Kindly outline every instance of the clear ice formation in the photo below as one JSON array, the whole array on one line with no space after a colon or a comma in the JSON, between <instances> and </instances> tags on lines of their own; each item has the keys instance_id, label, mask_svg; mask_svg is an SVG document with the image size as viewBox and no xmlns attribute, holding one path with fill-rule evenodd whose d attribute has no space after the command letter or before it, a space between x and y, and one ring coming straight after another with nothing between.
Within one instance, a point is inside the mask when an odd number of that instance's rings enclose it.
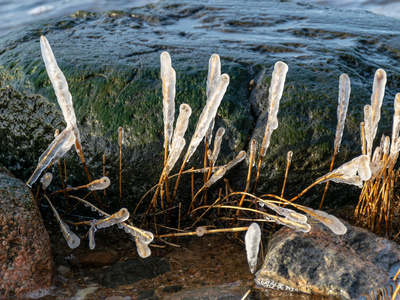
<instances>
[{"instance_id":1,"label":"clear ice formation","mask_svg":"<svg viewBox=\"0 0 400 300\"><path fill-rule=\"evenodd\" d=\"M165 167L165 175L167 176L175 165L181 154L186 143L186 140L182 137L177 137L172 144L172 146L169 153Z\"/></svg>"},{"instance_id":2,"label":"clear ice formation","mask_svg":"<svg viewBox=\"0 0 400 300\"><path fill-rule=\"evenodd\" d=\"M371 178L372 174L369 161L369 157L365 155L361 155L344 164L338 168L316 180L321 182L318 183L327 182L325 181L330 180L339 183L343 183L357 186L361 189L363 185L363 181L367 181Z\"/></svg>"},{"instance_id":3,"label":"clear ice formation","mask_svg":"<svg viewBox=\"0 0 400 300\"><path fill-rule=\"evenodd\" d=\"M68 245L71 249L73 249L77 248L80 244L80 239L75 233L71 231L67 224L64 223L61 219L57 211L49 199L46 197L50 206L51 207L58 222L60 226L61 231Z\"/></svg>"},{"instance_id":4,"label":"clear ice formation","mask_svg":"<svg viewBox=\"0 0 400 300\"><path fill-rule=\"evenodd\" d=\"M288 66L283 62L279 61L274 65L274 70L272 74L271 83L269 90L268 119L260 154L263 156L265 156L266 151L269 146L271 137L273 130L278 129L278 121L277 116L279 109L279 103L282 96L286 75L288 70Z\"/></svg>"},{"instance_id":5,"label":"clear ice formation","mask_svg":"<svg viewBox=\"0 0 400 300\"><path fill-rule=\"evenodd\" d=\"M98 221L96 222L95 227L98 229L106 228L114 225L115 224L121 223L125 221L129 218L129 212L126 208L122 208L117 212L106 218Z\"/></svg>"},{"instance_id":6,"label":"clear ice formation","mask_svg":"<svg viewBox=\"0 0 400 300\"><path fill-rule=\"evenodd\" d=\"M218 71L220 74L220 70L216 71L214 70L219 68L220 68L219 59L218 55L215 54L210 57L209 64L214 71L212 73L213 75L215 71L215 79L213 76L212 82L213 82L210 86L210 90L206 93L210 96L207 99L206 103L197 123L196 128L189 145L187 152L185 156L187 161L189 160L197 148L209 128L210 124L215 117L218 108L229 84L229 75L225 74L218 76Z\"/></svg>"},{"instance_id":7,"label":"clear ice formation","mask_svg":"<svg viewBox=\"0 0 400 300\"><path fill-rule=\"evenodd\" d=\"M164 52L160 54L161 72L162 85L163 101L163 108L164 130L164 136L168 142L168 146L172 145L171 144L172 138L174 117L175 111L176 77L176 73L172 66L171 58L168 52Z\"/></svg>"},{"instance_id":8,"label":"clear ice formation","mask_svg":"<svg viewBox=\"0 0 400 300\"><path fill-rule=\"evenodd\" d=\"M184 103L180 105L178 118L176 122L175 129L173 135L172 141L171 148L174 148L174 144L178 138L183 138L188 126L189 120L190 117L192 112L191 107L187 104Z\"/></svg>"},{"instance_id":9,"label":"clear ice formation","mask_svg":"<svg viewBox=\"0 0 400 300\"><path fill-rule=\"evenodd\" d=\"M335 139L334 146L338 153L339 151L341 142L346 118L349 103L351 88L350 83L350 79L347 74L342 74L339 79L339 92L337 112L337 116L338 120Z\"/></svg>"},{"instance_id":10,"label":"clear ice formation","mask_svg":"<svg viewBox=\"0 0 400 300\"><path fill-rule=\"evenodd\" d=\"M227 170L226 166L222 166L224 167L219 168L211 177L204 185L204 188L208 188L224 176Z\"/></svg>"},{"instance_id":11,"label":"clear ice formation","mask_svg":"<svg viewBox=\"0 0 400 300\"><path fill-rule=\"evenodd\" d=\"M249 227L245 235L245 244L248 264L251 272L253 275L255 271L256 270L258 257L259 249L261 238L261 230L258 224L254 222L249 226Z\"/></svg>"},{"instance_id":12,"label":"clear ice formation","mask_svg":"<svg viewBox=\"0 0 400 300\"><path fill-rule=\"evenodd\" d=\"M57 136L48 147L44 153L40 156L38 164L34 172L29 179L26 184L31 188L32 186L37 180L42 172L49 166L51 162L56 161L68 152L69 150L75 142L75 136L72 130L68 127L62 131L62 133Z\"/></svg>"},{"instance_id":13,"label":"clear ice formation","mask_svg":"<svg viewBox=\"0 0 400 300\"><path fill-rule=\"evenodd\" d=\"M39 163L31 177L26 184L30 187L35 183L41 173L52 161L56 161L66 154L75 142L77 140L80 142L79 132L77 127L75 114L72 101L72 97L69 91L67 81L64 75L58 66L50 45L45 37L41 35L40 43L42 55L46 68L49 77L56 95L58 103L62 111L62 113L67 124L67 126L62 133L57 136L39 159Z\"/></svg>"},{"instance_id":14,"label":"clear ice formation","mask_svg":"<svg viewBox=\"0 0 400 300\"><path fill-rule=\"evenodd\" d=\"M151 255L151 251L148 244L147 243L143 243L139 238L136 238L135 240L137 248L137 251L140 257L142 258L146 258L150 256Z\"/></svg>"},{"instance_id":15,"label":"clear ice formation","mask_svg":"<svg viewBox=\"0 0 400 300\"><path fill-rule=\"evenodd\" d=\"M334 216L327 213L323 211L318 210L314 210L310 208L306 208L311 212L310 215L311 216L329 228L334 234L339 235L344 235L347 231L347 227L338 219Z\"/></svg>"},{"instance_id":16,"label":"clear ice formation","mask_svg":"<svg viewBox=\"0 0 400 300\"><path fill-rule=\"evenodd\" d=\"M381 112L381 108L383 100L385 90L386 80L386 72L382 69L378 69L375 74L373 86L373 91L371 97L371 105L366 105L364 108L365 135L365 137L367 144L367 154L370 159L372 154L373 141L376 135L377 130Z\"/></svg>"},{"instance_id":17,"label":"clear ice formation","mask_svg":"<svg viewBox=\"0 0 400 300\"><path fill-rule=\"evenodd\" d=\"M42 184L43 191L44 189L45 191L50 184L53 178L53 177L52 173L51 173L47 172L49 173L44 174L41 179L40 181Z\"/></svg>"},{"instance_id":18,"label":"clear ice formation","mask_svg":"<svg viewBox=\"0 0 400 300\"><path fill-rule=\"evenodd\" d=\"M217 130L214 141L214 145L212 153L209 158L210 161L211 159L213 166L214 166L217 159L219 155L220 150L223 136L225 133L225 128L221 127Z\"/></svg>"},{"instance_id":19,"label":"clear ice formation","mask_svg":"<svg viewBox=\"0 0 400 300\"><path fill-rule=\"evenodd\" d=\"M92 191L97 190L103 190L107 188L110 184L110 179L107 177L105 176L101 178L93 181L89 183L86 187L90 190Z\"/></svg>"}]
</instances>

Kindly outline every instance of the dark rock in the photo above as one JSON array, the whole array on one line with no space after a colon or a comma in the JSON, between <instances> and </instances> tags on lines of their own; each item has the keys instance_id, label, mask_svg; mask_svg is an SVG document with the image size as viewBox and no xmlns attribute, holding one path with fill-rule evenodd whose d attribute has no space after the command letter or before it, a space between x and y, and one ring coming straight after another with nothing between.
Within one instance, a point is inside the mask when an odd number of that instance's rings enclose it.
<instances>
[{"instance_id":1,"label":"dark rock","mask_svg":"<svg viewBox=\"0 0 400 300\"><path fill-rule=\"evenodd\" d=\"M170 285L172 286L167 286L162 289L163 292L170 293L175 293L181 291L183 287L182 285Z\"/></svg>"},{"instance_id":2,"label":"dark rock","mask_svg":"<svg viewBox=\"0 0 400 300\"><path fill-rule=\"evenodd\" d=\"M106 153L106 168L113 183L118 181L117 127L124 126L126 134L123 150L123 171L124 199L131 207L157 181L162 168L163 150L162 134L163 130L161 85L159 77L159 54L165 50L170 52L177 75L177 109L182 102L190 103L193 110L189 131L193 133L194 127L205 101L205 83L209 55L219 53L222 59L222 71L231 75L231 82L216 119L216 129L222 125L228 129L223 143L220 163L227 161L242 149L246 149L251 138L261 142L266 120L267 91L273 66L277 60L283 60L290 66L278 116L279 126L272 136L271 145L264 160L259 192L280 193L285 169L287 151L294 150L294 156L288 180L287 196L296 194L329 170L336 125L336 111L339 75L345 71L352 79L352 93L341 151L337 159L337 166L360 153L359 124L362 120L363 106L369 103L375 69L382 68L388 72L387 96L384 101L379 135L390 132L393 99L400 82L398 66L400 44L399 31L400 21L360 11L342 11L286 1L248 1L245 6L241 1L203 1L201 5L191 1L168 0L123 12L115 11L103 14L78 12L68 17L39 22L22 31L12 33L0 39L0 160L21 178L27 180L33 171L40 155L52 140L55 128L63 129L64 123L40 55L39 36L45 35L52 46L59 65L67 77L74 102L88 165L96 179L102 175L102 155ZM337 205L354 198L359 189L332 184L328 195ZM68 157L69 182L75 186L86 182L74 151L70 151ZM246 166L242 163L237 172L226 175L239 190L245 182ZM118 194L118 185L114 184L107 193L111 197ZM202 149L190 164L200 166ZM190 191L182 188L177 195L185 199ZM317 196L304 196L307 205L321 196ZM338 193L338 188L346 189L346 193Z\"/></svg>"},{"instance_id":3,"label":"dark rock","mask_svg":"<svg viewBox=\"0 0 400 300\"><path fill-rule=\"evenodd\" d=\"M384 286L389 282L389 268L400 261L400 246L393 242L360 228L345 223L349 231L343 236L336 236L327 228L321 224L313 224L312 229L309 233L299 233L284 227L274 234L268 245L268 252L265 258L265 262L256 278L256 282L262 286L301 291L307 293L311 293L336 296L348 299L356 299L362 294Z\"/></svg>"},{"instance_id":4,"label":"dark rock","mask_svg":"<svg viewBox=\"0 0 400 300\"><path fill-rule=\"evenodd\" d=\"M121 256L117 251L107 250L103 251L94 251L82 253L79 254L78 259L79 264L86 267L98 268L101 267L108 266L116 262Z\"/></svg>"},{"instance_id":5,"label":"dark rock","mask_svg":"<svg viewBox=\"0 0 400 300\"><path fill-rule=\"evenodd\" d=\"M50 240L45 228L43 222L32 194L25 184L20 180L13 177L0 163L0 298L4 299L14 297L20 298L27 294L39 293L44 290L50 288L52 276L52 258L50 244Z\"/></svg>"},{"instance_id":6,"label":"dark rock","mask_svg":"<svg viewBox=\"0 0 400 300\"><path fill-rule=\"evenodd\" d=\"M121 262L119 262L107 268L105 268L95 274L98 279L100 284L106 287L116 288L121 285L125 285L134 283L143 279L150 279L160 275L170 270L170 266L167 260L152 256L148 258L144 259L140 259L128 260Z\"/></svg>"}]
</instances>

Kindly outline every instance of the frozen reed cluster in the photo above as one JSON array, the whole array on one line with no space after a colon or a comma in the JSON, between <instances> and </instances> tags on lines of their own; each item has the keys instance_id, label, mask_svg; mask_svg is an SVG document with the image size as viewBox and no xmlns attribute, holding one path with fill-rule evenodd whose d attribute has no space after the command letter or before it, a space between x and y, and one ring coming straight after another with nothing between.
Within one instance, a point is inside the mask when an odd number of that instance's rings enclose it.
<instances>
[{"instance_id":1,"label":"frozen reed cluster","mask_svg":"<svg viewBox=\"0 0 400 300\"><path fill-rule=\"evenodd\" d=\"M82 149L81 142L71 95L68 88L68 84L64 75L58 66L51 48L46 38L43 35L40 40L41 49L47 72L51 82L67 126L60 134L56 133L56 137L40 157L38 164L34 172L26 183L30 188L36 182L42 172L61 159L74 144L90 183L81 186L65 188L65 184L60 167L61 178L63 182L64 189L48 195L44 194L43 196L48 202L50 207L53 211L62 233L68 245L72 249L77 248L80 244L80 239L61 218L58 212L49 197L55 194L63 192L67 203L67 209L69 209L68 202L69 199L74 199L95 211L101 216L106 216L100 220L94 219L89 222L82 222L87 225L90 224L89 235L89 245L91 249L95 249L95 231L116 225L130 235L136 242L138 253L141 257L146 257L150 256L151 252L148 245L154 238L153 233L142 230L127 223L129 216L129 212L125 207L111 215L108 214L86 200L68 194L68 192L87 188L90 192L87 196L98 190L103 190L110 186L110 179L106 176L96 180L92 180L86 164ZM40 180L44 192L52 182L53 175L47 171ZM120 143L122 145L123 133L120 129ZM41 188L38 188L38 195Z\"/></svg>"}]
</instances>

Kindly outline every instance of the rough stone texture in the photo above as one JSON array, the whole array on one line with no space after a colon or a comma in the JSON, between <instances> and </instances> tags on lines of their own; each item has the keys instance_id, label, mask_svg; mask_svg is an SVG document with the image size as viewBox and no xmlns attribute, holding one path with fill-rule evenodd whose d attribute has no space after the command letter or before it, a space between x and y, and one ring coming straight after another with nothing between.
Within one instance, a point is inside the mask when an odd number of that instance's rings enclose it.
<instances>
[{"instance_id":1,"label":"rough stone texture","mask_svg":"<svg viewBox=\"0 0 400 300\"><path fill-rule=\"evenodd\" d=\"M393 99L400 82L398 65L400 45L399 31L400 21L359 11L344 11L285 1L217 1L207 0L199 4L195 1L166 0L140 8L124 11L114 11L103 14L78 12L69 17L44 21L0 38L0 160L19 177L27 180L33 171L39 157L53 138L54 130L65 128L40 54L39 35L45 35L52 46L59 65L66 75L72 93L88 165L95 177L102 175L102 154L106 154L106 168L113 183L118 181L117 127L124 126L126 135L123 153L125 200L131 207L157 181L162 168L163 150L162 134L163 130L161 83L159 76L159 54L165 50L170 52L177 75L177 109L182 102L190 103L193 110L189 130L192 134L205 101L205 83L209 56L219 52L222 62L222 71L231 75L231 83L217 115L215 129L225 125L227 133L222 146L221 163L231 158L242 149L247 149L251 137L261 142L266 120L267 93L273 66L280 59L290 66L278 116L280 127L273 133L270 147L264 160L259 192L280 193L285 169L287 151L294 150L294 156L288 180L287 196L296 194L328 170L331 157L336 126L336 114L338 79L341 73L347 72L352 81L352 93L341 152L337 159L337 166L360 153L359 124L362 120L363 106L370 102L374 71L383 67L388 73L388 95L384 101L379 134L390 132ZM337 205L354 197L358 189L332 184L328 194L327 205L333 201ZM70 185L80 185L84 181L82 169L73 150L67 155ZM227 175L232 185L241 190L245 182L246 166L242 163L237 170ZM202 152L200 148L188 167L201 165ZM306 195L304 204L319 201L320 195L315 197ZM110 199L119 192L116 184L109 189ZM188 197L190 190L180 189L178 197ZM343 193L334 192L339 187L347 190Z\"/></svg>"},{"instance_id":2,"label":"rough stone texture","mask_svg":"<svg viewBox=\"0 0 400 300\"><path fill-rule=\"evenodd\" d=\"M49 237L45 228L31 192L22 181L13 177L0 163L0 298L21 297L26 294L37 292L50 287L52 275L52 257Z\"/></svg>"},{"instance_id":3,"label":"rough stone texture","mask_svg":"<svg viewBox=\"0 0 400 300\"><path fill-rule=\"evenodd\" d=\"M116 288L121 285L131 284L144 279L150 279L158 276L170 270L170 265L168 261L164 259L157 257L152 256L145 259L140 259L128 260L121 262L119 262L96 273L96 277L98 278L100 284L106 287Z\"/></svg>"},{"instance_id":4,"label":"rough stone texture","mask_svg":"<svg viewBox=\"0 0 400 300\"><path fill-rule=\"evenodd\" d=\"M395 243L360 228L345 223L349 231L344 236L336 236L327 228L321 224L313 224L311 233L299 233L287 228L283 228L274 234L268 245L268 251L263 265L256 278L256 283L273 288L292 289L308 293L330 295L348 299L356 299L362 294L385 286L389 280L389 268L400 261L400 246Z\"/></svg>"}]
</instances>

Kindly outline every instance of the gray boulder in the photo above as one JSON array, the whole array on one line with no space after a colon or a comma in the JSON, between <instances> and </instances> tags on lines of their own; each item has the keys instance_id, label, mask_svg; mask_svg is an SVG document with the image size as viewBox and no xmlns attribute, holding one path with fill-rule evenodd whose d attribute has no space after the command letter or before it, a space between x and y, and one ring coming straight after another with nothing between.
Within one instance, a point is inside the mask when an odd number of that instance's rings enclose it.
<instances>
[{"instance_id":1,"label":"gray boulder","mask_svg":"<svg viewBox=\"0 0 400 300\"><path fill-rule=\"evenodd\" d=\"M352 226L346 222L344 222L348 229L347 233L342 236L335 235L326 227L321 224L313 224L310 233L299 233L284 227L274 234L269 242L264 264L256 277L256 282L260 285L265 287L300 291L308 293L335 296L347 299L356 299L364 293L368 293L376 289L385 287L389 281L389 271L392 266L400 261L400 245L360 228Z\"/></svg>"},{"instance_id":2,"label":"gray boulder","mask_svg":"<svg viewBox=\"0 0 400 300\"><path fill-rule=\"evenodd\" d=\"M0 163L0 298L7 299L14 297L21 298L29 294L38 296L51 287L52 271L52 257L49 237L44 225L33 196L28 187L20 180L12 176Z\"/></svg>"},{"instance_id":3,"label":"gray boulder","mask_svg":"<svg viewBox=\"0 0 400 300\"><path fill-rule=\"evenodd\" d=\"M273 133L271 144L263 163L259 192L280 193L285 169L287 151L294 150L293 162L289 176L286 197L293 196L329 170L336 125L336 112L339 75L346 72L352 80L352 93L341 152L337 159L337 166L360 153L359 124L363 117L363 106L369 103L375 69L382 68L388 72L388 84L379 133L390 133L393 98L400 81L400 74L396 64L400 47L399 31L400 21L359 11L344 11L285 1L247 1L245 5L240 1L203 1L201 5L194 1L165 0L146 6L125 11L113 11L102 14L78 12L68 17L38 22L25 29L0 38L0 161L25 182L33 171L40 155L52 140L55 128L62 130L65 126L40 54L39 37L44 34L51 44L59 65L69 82L83 142L83 148L93 177L100 178L102 174L102 155L106 154L106 168L113 183L118 181L118 164L117 127L124 126L126 135L123 150L123 204L133 206L150 187L157 183L162 168L163 150L162 134L163 130L161 83L159 77L159 56L162 51L169 51L177 74L177 107L185 101L194 109L188 130L192 133L205 102L205 83L209 56L218 52L222 61L222 71L231 75L231 83L217 115L215 129L223 125L227 130L219 163L225 163L243 149L247 150L249 141L254 138L261 143L266 121L268 88L273 67L276 61L283 60L290 66L278 116L280 127ZM359 189L332 184L326 203L337 205L356 197ZM76 186L87 182L75 153L71 150L67 157L69 183ZM244 188L247 167L243 163L227 176L231 183L239 190ZM202 166L202 148L187 166ZM303 204L311 204L320 198L320 193L305 195ZM184 201L191 192L183 183L178 195ZM113 184L108 193L109 199L118 194L118 184ZM339 196L337 192L339 188L347 190Z\"/></svg>"}]
</instances>

